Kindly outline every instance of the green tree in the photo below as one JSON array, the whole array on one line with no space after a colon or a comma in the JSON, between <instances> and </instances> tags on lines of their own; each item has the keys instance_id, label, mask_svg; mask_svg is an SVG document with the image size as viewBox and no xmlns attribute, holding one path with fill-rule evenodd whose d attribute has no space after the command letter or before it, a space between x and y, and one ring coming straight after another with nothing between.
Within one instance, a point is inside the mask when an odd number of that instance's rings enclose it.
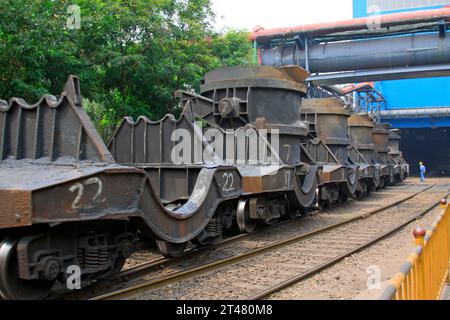
<instances>
[{"instance_id":1,"label":"green tree","mask_svg":"<svg viewBox=\"0 0 450 320\"><path fill-rule=\"evenodd\" d=\"M250 35L248 31L242 30L230 30L223 34L218 35L213 39L212 46L212 54L219 59L222 66L240 66L238 65L246 66L254 64L253 45L249 37Z\"/></svg>"},{"instance_id":2,"label":"green tree","mask_svg":"<svg viewBox=\"0 0 450 320\"><path fill-rule=\"evenodd\" d=\"M74 57L70 41L65 34L64 16L66 8L66 1L25 1L3 0L0 3L0 67L2 71L0 75L0 96L4 97L12 95L20 96L29 100L36 100L50 89L60 86L59 75L53 72L51 66L59 66L60 70L71 69L78 72L76 68L81 63Z\"/></svg>"},{"instance_id":3,"label":"green tree","mask_svg":"<svg viewBox=\"0 0 450 320\"><path fill-rule=\"evenodd\" d=\"M210 0L49 0L0 0L0 97L20 96L33 103L45 93L59 93L69 75L74 74L80 77L86 108L104 138L110 135L123 116L137 117L143 115L157 120L167 113L179 114L179 108L173 95L176 89L198 90L203 76L209 70L223 66L252 64L252 45L247 36L247 32L231 30L223 34L216 33L213 28L214 14L211 9ZM73 13L68 10L72 4L80 7L81 24L79 29L70 28L67 21Z\"/></svg>"}]
</instances>

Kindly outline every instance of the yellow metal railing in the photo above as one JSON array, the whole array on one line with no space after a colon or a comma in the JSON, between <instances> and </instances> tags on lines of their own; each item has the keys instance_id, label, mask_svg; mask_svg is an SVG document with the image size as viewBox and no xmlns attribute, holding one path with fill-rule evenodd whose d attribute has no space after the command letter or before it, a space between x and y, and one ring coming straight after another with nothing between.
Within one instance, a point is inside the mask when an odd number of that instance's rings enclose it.
<instances>
[{"instance_id":1,"label":"yellow metal railing","mask_svg":"<svg viewBox=\"0 0 450 320\"><path fill-rule=\"evenodd\" d=\"M441 205L443 211L427 233L423 228L416 228L414 231L417 246L406 262L392 279L390 283L381 296L380 300L439 300L449 275L450 249L450 205L447 205L447 200L442 200Z\"/></svg>"}]
</instances>

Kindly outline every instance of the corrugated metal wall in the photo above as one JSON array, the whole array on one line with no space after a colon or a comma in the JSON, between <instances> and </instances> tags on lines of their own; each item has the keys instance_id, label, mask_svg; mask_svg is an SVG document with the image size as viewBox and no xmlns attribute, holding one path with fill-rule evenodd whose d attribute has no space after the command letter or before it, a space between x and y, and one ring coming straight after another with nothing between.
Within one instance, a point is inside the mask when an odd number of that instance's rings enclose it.
<instances>
[{"instance_id":1,"label":"corrugated metal wall","mask_svg":"<svg viewBox=\"0 0 450 320\"><path fill-rule=\"evenodd\" d=\"M391 13L407 11L412 11L436 8L442 7L446 5L450 5L450 0L353 0L353 14L355 18L368 16L369 14L373 14L374 11L381 11L381 13Z\"/></svg>"},{"instance_id":2,"label":"corrugated metal wall","mask_svg":"<svg viewBox=\"0 0 450 320\"><path fill-rule=\"evenodd\" d=\"M367 8L369 13L375 11L377 7L379 11L384 11L382 12L391 11L402 10L416 8L421 8L437 6L442 6L450 4L450 1L446 0L367 0Z\"/></svg>"},{"instance_id":3,"label":"corrugated metal wall","mask_svg":"<svg viewBox=\"0 0 450 320\"><path fill-rule=\"evenodd\" d=\"M414 108L433 107L445 107L450 106L450 77L444 77L442 78L416 79L408 80L399 80L382 82L376 83L376 88L381 91L388 101L388 108L391 109Z\"/></svg>"}]
</instances>

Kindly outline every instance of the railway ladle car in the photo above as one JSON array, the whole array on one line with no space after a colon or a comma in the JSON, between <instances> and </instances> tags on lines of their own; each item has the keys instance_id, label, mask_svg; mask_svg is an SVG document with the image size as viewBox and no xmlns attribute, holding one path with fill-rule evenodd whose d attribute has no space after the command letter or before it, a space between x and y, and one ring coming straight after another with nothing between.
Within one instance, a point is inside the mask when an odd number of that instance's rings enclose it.
<instances>
[{"instance_id":1,"label":"railway ladle car","mask_svg":"<svg viewBox=\"0 0 450 320\"><path fill-rule=\"evenodd\" d=\"M47 96L32 106L20 99L0 102L0 245L0 296L5 299L40 299L46 296L56 281L64 283L79 272L82 284L118 273L136 245L138 232L153 238L164 256L181 257L189 241L203 246L218 241L225 232L251 232L259 225L269 225L285 218L292 218L343 197L353 196L364 176L376 187L380 186L381 169L370 132L371 145L360 140L347 111L338 106L322 113L320 107L332 101L306 101L306 71L298 67L247 67L215 70L206 75L200 95L182 91L176 92L183 110L179 120L170 115L155 123L142 116L136 120L125 118L106 147L83 109L78 78L71 76L60 97ZM327 116L336 118L336 128L326 131ZM351 162L352 145L361 159ZM374 169L374 177L360 169L364 166ZM303 106L306 113L314 116L314 122L301 115ZM350 130L347 137L347 118Z\"/></svg>"}]
</instances>

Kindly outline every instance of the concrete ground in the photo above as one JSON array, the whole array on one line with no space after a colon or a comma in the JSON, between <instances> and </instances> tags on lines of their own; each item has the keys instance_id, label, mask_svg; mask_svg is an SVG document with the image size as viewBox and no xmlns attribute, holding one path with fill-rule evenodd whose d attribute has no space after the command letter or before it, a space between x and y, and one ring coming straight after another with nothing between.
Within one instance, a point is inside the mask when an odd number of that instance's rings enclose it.
<instances>
[{"instance_id":1,"label":"concrete ground","mask_svg":"<svg viewBox=\"0 0 450 320\"><path fill-rule=\"evenodd\" d=\"M450 300L450 285L448 284L447 284L444 289L443 292L441 299L442 300Z\"/></svg>"}]
</instances>

